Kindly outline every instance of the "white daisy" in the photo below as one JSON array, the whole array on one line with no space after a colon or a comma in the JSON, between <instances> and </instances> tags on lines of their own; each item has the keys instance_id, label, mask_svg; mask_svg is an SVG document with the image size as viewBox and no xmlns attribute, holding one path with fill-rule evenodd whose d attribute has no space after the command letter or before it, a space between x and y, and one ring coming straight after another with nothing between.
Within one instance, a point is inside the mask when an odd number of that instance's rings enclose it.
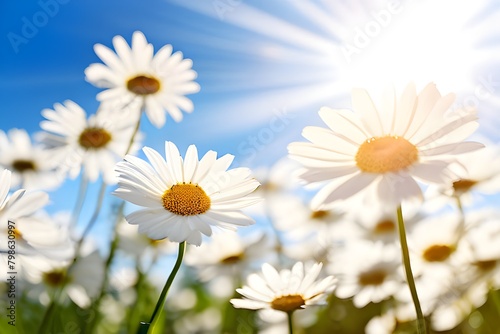
<instances>
[{"instance_id":1,"label":"white daisy","mask_svg":"<svg viewBox=\"0 0 500 334\"><path fill-rule=\"evenodd\" d=\"M472 204L478 199L477 194L491 195L500 192L500 146L496 145L489 145L482 149L462 155L457 159L458 164L453 164L450 167L455 169L456 178L445 184L430 188L428 191L428 198L440 198L446 201L451 199L460 198L461 205ZM444 199L441 195L445 195Z\"/></svg>"},{"instance_id":2,"label":"white daisy","mask_svg":"<svg viewBox=\"0 0 500 334\"><path fill-rule=\"evenodd\" d=\"M395 332L398 322L395 316L393 309L390 309L381 315L373 317L365 326L365 334L391 334Z\"/></svg>"},{"instance_id":3,"label":"white daisy","mask_svg":"<svg viewBox=\"0 0 500 334\"><path fill-rule=\"evenodd\" d=\"M49 133L44 133L43 140L52 146L50 151L60 160L59 169L68 171L72 180L78 176L82 167L85 176L89 181L93 182L102 174L104 181L109 184L116 183L114 168L115 164L127 153L137 120L121 116L115 113L111 113L101 110L87 119L86 113L79 105L67 99L63 104L54 104L54 110L44 109L41 114L47 119L40 123L41 128ZM137 135L133 144L129 153L137 151Z\"/></svg>"},{"instance_id":4,"label":"white daisy","mask_svg":"<svg viewBox=\"0 0 500 334\"><path fill-rule=\"evenodd\" d=\"M475 281L486 280L491 287L500 288L500 214L499 210L481 210L468 213L466 219L471 227L466 232L464 239L467 246L468 253L465 258L464 269L466 275L468 276L468 280Z\"/></svg>"},{"instance_id":5,"label":"white daisy","mask_svg":"<svg viewBox=\"0 0 500 334\"><path fill-rule=\"evenodd\" d=\"M363 210L350 210L347 219L355 223L354 225L358 228L358 235L362 238L375 242L380 241L384 243L399 243L398 232L397 208L380 201L368 201L363 203ZM405 226L407 233L410 233L417 222L422 219L415 208L408 205L404 207L403 214L405 218Z\"/></svg>"},{"instance_id":6,"label":"white daisy","mask_svg":"<svg viewBox=\"0 0 500 334\"><path fill-rule=\"evenodd\" d=\"M0 130L0 166L8 169L12 171L12 187L17 187L33 189L53 190L63 182L64 178L56 171L57 162L49 151L39 145L33 144L29 135L24 129L11 129L7 134Z\"/></svg>"},{"instance_id":7,"label":"white daisy","mask_svg":"<svg viewBox=\"0 0 500 334\"><path fill-rule=\"evenodd\" d=\"M7 240L14 240L7 237L14 233L15 239L16 252L22 254L31 255L40 254L56 259L68 259L73 257L74 253L74 245L70 237L69 230L56 224L52 218L46 214L44 215L40 213L35 216L21 217L15 219L8 227L6 221L0 230L0 250L6 250L8 245Z\"/></svg>"},{"instance_id":8,"label":"white daisy","mask_svg":"<svg viewBox=\"0 0 500 334\"><path fill-rule=\"evenodd\" d=\"M186 256L186 263L196 268L202 281L208 281L221 276L228 276L243 275L245 271L249 269L251 265L262 259L266 256L273 253L273 247L265 234L261 233L257 235L242 237L232 231L221 233L217 233L212 237L211 241L202 245L198 248L190 248Z\"/></svg>"},{"instance_id":9,"label":"white daisy","mask_svg":"<svg viewBox=\"0 0 500 334\"><path fill-rule=\"evenodd\" d=\"M159 257L163 255L174 254L178 248L178 244L166 239L157 240L149 238L143 234L138 234L138 226L128 224L126 220L124 219L117 224L118 244L118 250L132 257L133 259L138 261L139 269L146 271L154 264Z\"/></svg>"},{"instance_id":10,"label":"white daisy","mask_svg":"<svg viewBox=\"0 0 500 334\"><path fill-rule=\"evenodd\" d=\"M191 69L193 62L189 59L184 59L181 52L172 53L172 45L164 46L153 56L153 45L148 43L142 32L135 31L132 37L131 48L122 36L114 36L113 43L116 53L103 45L97 43L94 48L96 53L106 65L102 64L91 64L85 71L86 79L93 84L106 90L97 95L97 99L102 102L111 104L113 109L120 109L125 106L134 105L139 108L143 107L151 123L157 127L163 126L166 120L164 109L168 112L173 119L178 122L182 119L181 108L187 112L193 112L193 103L183 95L199 92L200 86L193 81L196 77L196 72Z\"/></svg>"},{"instance_id":11,"label":"white daisy","mask_svg":"<svg viewBox=\"0 0 500 334\"><path fill-rule=\"evenodd\" d=\"M450 330L457 326L473 311L485 303L487 299L488 289L488 285L483 281L474 284L462 290L456 289L444 299L443 295L439 298L440 304L433 312L430 318L432 328L437 331L445 331Z\"/></svg>"},{"instance_id":12,"label":"white daisy","mask_svg":"<svg viewBox=\"0 0 500 334\"><path fill-rule=\"evenodd\" d=\"M345 212L345 206L342 207L338 205L327 210L312 210L300 197L289 194L276 196L269 201L269 210L273 223L278 230L285 232L286 236L293 240L297 240L306 238L320 234L329 234L332 226L343 219Z\"/></svg>"},{"instance_id":13,"label":"white daisy","mask_svg":"<svg viewBox=\"0 0 500 334\"><path fill-rule=\"evenodd\" d=\"M463 254L462 250L464 245L462 237L463 230L461 216L457 213L453 212L440 215L430 216L418 222L410 235L408 241L410 250L413 254L412 259L412 265L415 275L429 275L436 278L443 279L449 276L453 271L456 266L463 262Z\"/></svg>"},{"instance_id":14,"label":"white daisy","mask_svg":"<svg viewBox=\"0 0 500 334\"><path fill-rule=\"evenodd\" d=\"M231 299L230 301L234 307L257 310L260 309L270 309L290 313L296 310L306 308L307 306L320 304L324 303L326 298L335 287L336 280L333 276L329 276L320 281L317 281L319 275L322 267L322 263L315 263L311 268L305 268L303 262L298 262L290 269L284 269L279 272L268 263L263 264L262 269L262 275L256 274L251 274L246 281L248 285L236 291L246 298L242 299Z\"/></svg>"},{"instance_id":15,"label":"white daisy","mask_svg":"<svg viewBox=\"0 0 500 334\"><path fill-rule=\"evenodd\" d=\"M401 261L396 248L390 245L386 245L364 241L349 243L347 247L333 254L329 268L329 272L333 274L339 279L337 287L335 291L336 296L340 298L348 298L353 297L353 303L356 307L361 308L371 302L378 303L392 296L399 290L403 288L402 278L399 270Z\"/></svg>"},{"instance_id":16,"label":"white daisy","mask_svg":"<svg viewBox=\"0 0 500 334\"><path fill-rule=\"evenodd\" d=\"M5 169L0 175L0 221L5 222L9 220L14 220L17 218L31 215L46 205L49 200L49 195L42 191L32 192L27 192L23 189L19 189L9 196L9 192L11 187L12 176L12 172Z\"/></svg>"},{"instance_id":17,"label":"white daisy","mask_svg":"<svg viewBox=\"0 0 500 334\"><path fill-rule=\"evenodd\" d=\"M30 275L26 277L38 287L45 286L50 290L59 289L64 285L67 294L72 301L82 308L90 306L92 300L98 296L104 277L104 261L97 250L83 256L72 266L70 265L72 261L58 261L40 256L31 257L25 256L22 260L25 266L30 268Z\"/></svg>"},{"instance_id":18,"label":"white daisy","mask_svg":"<svg viewBox=\"0 0 500 334\"><path fill-rule=\"evenodd\" d=\"M462 141L478 128L475 113L457 112L446 113L455 98L453 94L441 96L434 84L428 84L417 97L414 84L409 84L397 104L393 91L389 92L378 109L365 90L355 88L352 92L352 101L354 112L347 110L335 110L325 107L319 111L319 115L329 128L306 127L301 134L312 143L293 143L288 146L291 157L302 163L307 169L299 176L307 182L312 183L329 181L313 199L312 204L315 209L329 204L336 200L348 198L366 188L371 188L383 201L398 204L405 199L422 197L422 192L416 180L433 183L444 183L452 177L448 167L454 155L471 151L480 148L481 144Z\"/></svg>"},{"instance_id":19,"label":"white daisy","mask_svg":"<svg viewBox=\"0 0 500 334\"><path fill-rule=\"evenodd\" d=\"M139 232L153 239L169 238L173 242L186 242L199 246L202 241L202 233L209 237L212 233L211 225L236 231L236 226L245 226L253 224L253 220L242 213L240 209L258 202L260 198L247 196L257 188L259 184L256 180L250 177L250 170L246 168L238 168L227 170L234 157L228 154L218 159L215 151L209 151L199 161L197 149L194 145L189 146L184 161L175 145L171 142L165 142L166 161L157 151L145 146L143 150L150 163L128 154L124 161L117 163L116 170L119 174L118 189L113 193L120 198L145 208L125 216L129 223L139 225Z\"/></svg>"},{"instance_id":20,"label":"white daisy","mask_svg":"<svg viewBox=\"0 0 500 334\"><path fill-rule=\"evenodd\" d=\"M301 197L290 194L276 194L270 198L266 198L266 203L269 207L269 216L273 225L282 235L281 249L282 253L295 260L302 261L313 259L317 262L327 263L329 250L336 244L343 243L345 239L353 236L353 231L352 224L344 219L345 213L345 206L342 207L338 206L332 207L327 210L313 210L304 201Z\"/></svg>"}]
</instances>

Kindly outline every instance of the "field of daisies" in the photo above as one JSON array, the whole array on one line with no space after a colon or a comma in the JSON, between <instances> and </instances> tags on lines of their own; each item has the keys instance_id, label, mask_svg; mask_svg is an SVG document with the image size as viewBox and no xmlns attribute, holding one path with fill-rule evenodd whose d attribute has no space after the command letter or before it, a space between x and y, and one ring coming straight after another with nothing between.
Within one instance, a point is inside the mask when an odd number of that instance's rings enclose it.
<instances>
[{"instance_id":1,"label":"field of daisies","mask_svg":"<svg viewBox=\"0 0 500 334\"><path fill-rule=\"evenodd\" d=\"M389 87L378 97L365 88L350 87L350 107L327 105L312 112L322 124L301 124L302 140L287 143L287 154L265 169L239 164L239 152L219 154L216 147L206 151L191 145L185 150L172 139L162 141L158 150L143 144L145 124L161 130L167 122L179 123L196 108L190 97L203 93L191 60L168 44L155 48L140 30L129 36L116 36L106 43L93 45L100 62L89 64L84 73L86 82L98 88L99 109L90 112L72 100L56 101L41 112L40 130L33 134L22 128L0 129L0 245L2 266L0 333L98 333L228 333L366 333L370 334L409 333L500 333L500 212L495 200L500 190L500 144L470 139L479 129L478 111L473 108L455 108L456 94L440 89L439 81L420 86L408 79L406 85ZM53 194L67 182L78 182L78 191L67 195L64 212L49 212ZM94 242L97 224L106 224L112 232L101 247Z\"/></svg>"}]
</instances>

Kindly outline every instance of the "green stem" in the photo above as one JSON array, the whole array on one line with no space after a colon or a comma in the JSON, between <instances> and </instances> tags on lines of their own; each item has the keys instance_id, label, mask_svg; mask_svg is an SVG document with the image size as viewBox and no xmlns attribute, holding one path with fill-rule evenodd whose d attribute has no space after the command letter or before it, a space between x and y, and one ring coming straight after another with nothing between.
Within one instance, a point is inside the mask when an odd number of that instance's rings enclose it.
<instances>
[{"instance_id":1,"label":"green stem","mask_svg":"<svg viewBox=\"0 0 500 334\"><path fill-rule=\"evenodd\" d=\"M150 334L154 333L154 328L157 324L164 306L168 292L178 271L179 271L184 255L186 247L186 241L184 241L179 244L179 249L178 256L172 271L169 276L163 289L161 293L152 315L149 323L141 323L139 330L139 333L144 333L144 329L147 328L147 333Z\"/></svg>"},{"instance_id":2,"label":"green stem","mask_svg":"<svg viewBox=\"0 0 500 334\"><path fill-rule=\"evenodd\" d=\"M109 253L105 263L103 281L101 287L100 294L93 304L93 308L96 312L96 316L90 326L90 332L92 332L100 320L99 311L100 304L106 293L106 289L109 281L109 270L114 258L119 241L119 237L116 231L116 227L118 226L119 222L124 216L125 201L122 201L118 208L113 231L112 241ZM86 235L90 231L98 216L99 211L102 204L102 200L104 195L104 191L106 187L104 181L100 190L98 203L99 203L87 227L83 233L78 245L78 249L80 247ZM130 138L125 154L128 154L132 147L140 127L140 122L141 116L140 114L133 132Z\"/></svg>"},{"instance_id":3,"label":"green stem","mask_svg":"<svg viewBox=\"0 0 500 334\"><path fill-rule=\"evenodd\" d=\"M500 313L500 290L491 290L490 293L491 298L493 302L495 305L497 312Z\"/></svg>"},{"instance_id":4,"label":"green stem","mask_svg":"<svg viewBox=\"0 0 500 334\"><path fill-rule=\"evenodd\" d=\"M405 228L401 206L400 205L397 209L398 224L399 236L401 245L402 253L403 265L404 265L407 282L410 289L411 296L414 304L417 317L417 334L427 333L424 315L423 314L418 297L415 283L411 268L410 261L409 251L406 236Z\"/></svg>"},{"instance_id":5,"label":"green stem","mask_svg":"<svg viewBox=\"0 0 500 334\"><path fill-rule=\"evenodd\" d=\"M73 210L71 218L71 222L72 224L76 224L79 218L83 205L86 193L87 193L88 185L88 179L83 175L82 174L79 189L76 202Z\"/></svg>"},{"instance_id":6,"label":"green stem","mask_svg":"<svg viewBox=\"0 0 500 334\"><path fill-rule=\"evenodd\" d=\"M140 270L139 265L138 259L137 261L136 269L137 275L137 280L134 286L134 290L136 294L136 298L134 303L130 307L127 311L127 319L128 319L127 323L128 333L133 333L136 326L134 315L136 314L138 307L142 304L142 300L140 292L144 282L146 275Z\"/></svg>"},{"instance_id":7,"label":"green stem","mask_svg":"<svg viewBox=\"0 0 500 334\"><path fill-rule=\"evenodd\" d=\"M293 312L287 312L287 318L288 322L289 334L293 334L293 317L292 319Z\"/></svg>"},{"instance_id":8,"label":"green stem","mask_svg":"<svg viewBox=\"0 0 500 334\"><path fill-rule=\"evenodd\" d=\"M133 132L131 136L126 150L124 155L126 155L130 153L130 149L131 150L134 143L135 139L136 136L139 131L141 120L142 113L144 112L144 109L142 109L135 127Z\"/></svg>"},{"instance_id":9,"label":"green stem","mask_svg":"<svg viewBox=\"0 0 500 334\"><path fill-rule=\"evenodd\" d=\"M458 238L460 238L464 235L465 231L465 215L463 207L462 202L459 196L456 196L456 201L458 210L460 215L460 219L458 233Z\"/></svg>"},{"instance_id":10,"label":"green stem","mask_svg":"<svg viewBox=\"0 0 500 334\"><path fill-rule=\"evenodd\" d=\"M96 315L90 326L90 333L93 333L96 326L100 320L99 311L100 304L106 293L106 289L109 281L109 275L110 271L109 269L113 261L119 241L118 235L116 231L116 227L121 219L123 219L123 211L126 202L122 201L119 206L117 212L118 212L115 221L115 227L113 230L112 242L111 244L109 253L105 263L104 270L104 275L103 280L101 286L100 293L98 297L93 304L92 308L96 311Z\"/></svg>"},{"instance_id":11,"label":"green stem","mask_svg":"<svg viewBox=\"0 0 500 334\"><path fill-rule=\"evenodd\" d=\"M106 188L107 186L106 184L103 180L99 191L98 198L95 209L86 227L77 243L75 250L75 256L74 260L75 262L77 257L78 257L81 246L85 238L88 234L94 225L97 220L99 214L101 210L105 193Z\"/></svg>"},{"instance_id":12,"label":"green stem","mask_svg":"<svg viewBox=\"0 0 500 334\"><path fill-rule=\"evenodd\" d=\"M56 309L58 300L62 291L62 288L56 288L49 305L46 310L44 316L42 320L39 328L38 333L50 333L50 326L52 322L52 319Z\"/></svg>"},{"instance_id":13,"label":"green stem","mask_svg":"<svg viewBox=\"0 0 500 334\"><path fill-rule=\"evenodd\" d=\"M75 254L72 262L66 270L66 274L70 272L72 267L74 266L77 261L79 254L80 249L85 237L88 233L97 219L99 213L101 209L106 187L106 185L103 181L99 194L98 199L95 210L91 218L82 235L78 241L75 247ZM57 287L53 297L46 311L39 330L40 333L46 333L54 315L58 300L62 292L66 286L66 281Z\"/></svg>"}]
</instances>

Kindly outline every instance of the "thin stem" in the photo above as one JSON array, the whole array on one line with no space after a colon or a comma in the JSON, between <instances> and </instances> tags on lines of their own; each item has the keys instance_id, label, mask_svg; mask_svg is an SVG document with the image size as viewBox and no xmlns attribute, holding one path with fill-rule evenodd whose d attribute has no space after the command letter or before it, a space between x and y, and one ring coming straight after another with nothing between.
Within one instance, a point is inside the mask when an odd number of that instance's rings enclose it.
<instances>
[{"instance_id":1,"label":"thin stem","mask_svg":"<svg viewBox=\"0 0 500 334\"><path fill-rule=\"evenodd\" d=\"M145 324L142 322L139 331L140 333L146 327L148 328L147 333L150 334L154 333L154 328L158 322L166 300L167 294L171 286L176 275L180 268L184 255L186 247L186 241L184 241L179 244L179 250L177 259L173 268L160 295L159 299L156 305L152 315L149 323Z\"/></svg>"},{"instance_id":2,"label":"thin stem","mask_svg":"<svg viewBox=\"0 0 500 334\"><path fill-rule=\"evenodd\" d=\"M119 237L116 231L116 227L121 219L123 219L123 211L126 202L122 201L119 206L117 212L115 223L113 230L113 235L109 253L105 263L104 270L104 275L103 280L101 286L100 293L98 297L93 304L93 309L97 312L93 322L91 324L89 332L93 332L94 328L100 320L99 314L99 310L100 304L106 293L106 288L109 282L109 275L110 271L109 269L113 261L119 241Z\"/></svg>"},{"instance_id":3,"label":"thin stem","mask_svg":"<svg viewBox=\"0 0 500 334\"><path fill-rule=\"evenodd\" d=\"M288 322L289 334L293 334L293 317L292 319L293 312L287 312L287 318Z\"/></svg>"},{"instance_id":4,"label":"thin stem","mask_svg":"<svg viewBox=\"0 0 500 334\"><path fill-rule=\"evenodd\" d=\"M99 213L101 209L106 187L106 185L103 181L99 194L98 199L95 210L89 222L82 235L78 241L75 247L75 254L72 262L66 270L65 273L67 274L75 264L78 258L79 253L80 249L85 237L88 233L97 219ZM66 281L61 285L57 287L51 302L46 311L43 319L41 324L39 332L43 333L47 332L49 326L52 321L53 315L55 311L56 306L62 292L66 286Z\"/></svg>"},{"instance_id":5,"label":"thin stem","mask_svg":"<svg viewBox=\"0 0 500 334\"><path fill-rule=\"evenodd\" d=\"M276 244L274 248L276 252L278 260L279 263L283 264L284 260L283 247L283 243L281 239L281 235L280 232L276 227L273 221L271 213L270 206L269 202L267 202L264 207L265 209L265 214L269 222L274 235ZM264 196L262 197L266 198L271 197L268 195L269 191L267 188L264 188Z\"/></svg>"},{"instance_id":6,"label":"thin stem","mask_svg":"<svg viewBox=\"0 0 500 334\"><path fill-rule=\"evenodd\" d=\"M458 231L458 236L459 238L462 237L465 232L465 215L463 207L462 202L459 196L456 196L456 202L458 210L460 215L460 219Z\"/></svg>"},{"instance_id":7,"label":"thin stem","mask_svg":"<svg viewBox=\"0 0 500 334\"><path fill-rule=\"evenodd\" d=\"M417 317L417 334L427 333L424 315L423 314L418 297L415 283L411 268L410 261L409 251L407 242L402 210L400 205L397 209L398 225L399 234L402 252L402 258L406 276L412 299L414 304Z\"/></svg>"},{"instance_id":8,"label":"thin stem","mask_svg":"<svg viewBox=\"0 0 500 334\"><path fill-rule=\"evenodd\" d=\"M140 292L143 285L144 280L147 276L139 269L139 259L137 259L136 268L137 276L137 280L134 286L134 289L136 293L136 297L135 301L127 311L127 320L128 318L127 324L128 332L131 333L136 326L135 320L133 316L136 312L137 308L141 305L141 296Z\"/></svg>"},{"instance_id":9,"label":"thin stem","mask_svg":"<svg viewBox=\"0 0 500 334\"><path fill-rule=\"evenodd\" d=\"M126 155L131 152L129 151L131 150L138 132L140 127L142 113L144 112L143 108L140 113L133 132L131 136L126 150L124 155Z\"/></svg>"},{"instance_id":10,"label":"thin stem","mask_svg":"<svg viewBox=\"0 0 500 334\"><path fill-rule=\"evenodd\" d=\"M78 254L82 244L85 238L90 231L97 220L99 214L102 207L104 197L106 188L107 186L106 184L103 180L99 191L98 198L95 209L86 227L77 243L75 251L75 260L78 256Z\"/></svg>"},{"instance_id":11,"label":"thin stem","mask_svg":"<svg viewBox=\"0 0 500 334\"><path fill-rule=\"evenodd\" d=\"M38 331L40 333L49 333L50 331L49 329L52 322L53 315L55 312L57 306L57 302L59 298L62 291L62 288L56 288L53 295L49 305L46 310Z\"/></svg>"},{"instance_id":12,"label":"thin stem","mask_svg":"<svg viewBox=\"0 0 500 334\"><path fill-rule=\"evenodd\" d=\"M495 305L497 312L500 313L500 295L499 297L500 290L490 290L490 295L492 300Z\"/></svg>"},{"instance_id":13,"label":"thin stem","mask_svg":"<svg viewBox=\"0 0 500 334\"><path fill-rule=\"evenodd\" d=\"M72 212L71 221L72 224L76 224L79 218L83 205L86 193L87 193L88 185L88 178L83 175L82 174L79 189L76 202L74 208Z\"/></svg>"}]
</instances>

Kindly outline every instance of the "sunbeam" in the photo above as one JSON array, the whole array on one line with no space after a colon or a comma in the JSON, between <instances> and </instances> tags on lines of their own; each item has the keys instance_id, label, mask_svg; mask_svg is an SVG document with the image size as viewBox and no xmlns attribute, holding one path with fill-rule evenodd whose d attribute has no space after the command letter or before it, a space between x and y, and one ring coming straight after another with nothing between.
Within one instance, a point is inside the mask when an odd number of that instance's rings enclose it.
<instances>
[{"instance_id":1,"label":"sunbeam","mask_svg":"<svg viewBox=\"0 0 500 334\"><path fill-rule=\"evenodd\" d=\"M265 120L265 112L280 99L273 96L273 92L284 97L289 94L287 105L296 104L298 109L311 114L310 108L321 101L333 107L338 99L347 96L353 86L367 88L376 95L388 85L398 89L413 80L419 88L431 81L435 82L443 92L458 92L457 107L474 107L479 109L484 134L492 138L498 138L490 123L498 124L492 106L498 105L498 89L474 103L467 103L478 89L478 83L492 73L491 69L497 65L498 47L488 44L494 34L498 7L485 0L458 5L450 0L435 2L431 1L371 2L318 1L279 3L228 1L212 1L201 5L196 1L173 1L218 22L210 37L219 40L212 45L214 55L219 47L227 61L218 65L214 62L207 89L239 92L238 96L224 102L226 109L239 110L242 105L255 111L256 119L242 126L252 127ZM223 45L228 35L228 26L243 29L249 40ZM315 82L318 94L310 94Z\"/></svg>"}]
</instances>

